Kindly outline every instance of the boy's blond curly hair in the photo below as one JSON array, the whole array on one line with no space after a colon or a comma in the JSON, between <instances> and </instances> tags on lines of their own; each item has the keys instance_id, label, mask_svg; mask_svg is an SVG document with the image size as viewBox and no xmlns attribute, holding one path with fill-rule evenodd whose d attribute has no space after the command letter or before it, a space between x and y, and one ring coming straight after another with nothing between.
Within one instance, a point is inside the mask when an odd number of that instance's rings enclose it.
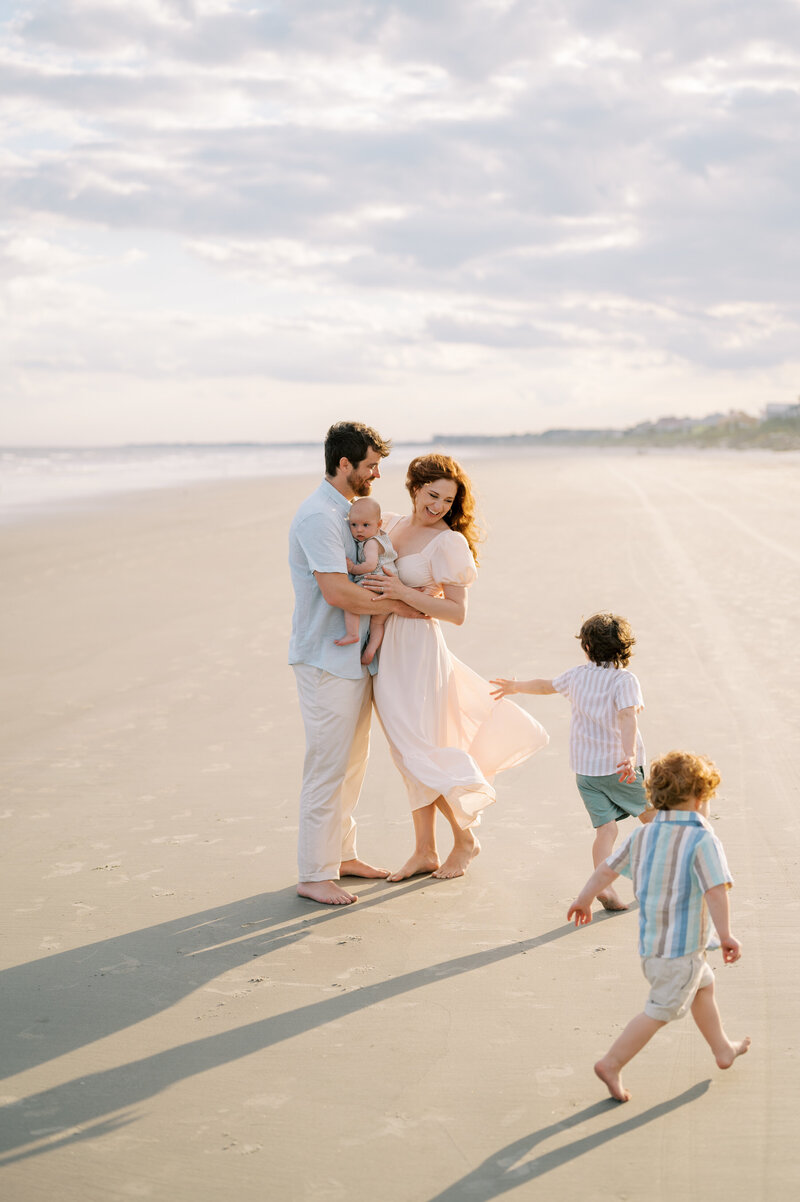
<instances>
[{"instance_id":1,"label":"boy's blond curly hair","mask_svg":"<svg viewBox=\"0 0 800 1202\"><path fill-rule=\"evenodd\" d=\"M669 810L696 797L703 801L713 796L722 779L713 761L704 756L680 751L671 751L652 762L646 788L650 803L656 810Z\"/></svg>"}]
</instances>

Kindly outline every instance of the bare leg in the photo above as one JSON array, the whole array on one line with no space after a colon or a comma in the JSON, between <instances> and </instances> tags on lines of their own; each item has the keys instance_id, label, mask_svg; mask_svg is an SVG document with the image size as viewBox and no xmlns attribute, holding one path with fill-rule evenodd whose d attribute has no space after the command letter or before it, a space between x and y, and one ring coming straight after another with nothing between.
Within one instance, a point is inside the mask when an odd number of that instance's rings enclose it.
<instances>
[{"instance_id":1,"label":"bare leg","mask_svg":"<svg viewBox=\"0 0 800 1202\"><path fill-rule=\"evenodd\" d=\"M452 809L443 797L438 797L435 804L447 820L453 833L454 839L454 847L442 866L432 874L439 879L450 879L464 875L471 862L480 853L480 844L470 828L463 828L459 826Z\"/></svg>"},{"instance_id":2,"label":"bare leg","mask_svg":"<svg viewBox=\"0 0 800 1202\"><path fill-rule=\"evenodd\" d=\"M738 1056L747 1052L751 1044L750 1036L735 1042L730 1041L724 1031L715 998L714 982L698 990L690 1010L695 1023L711 1049L717 1064L722 1069L728 1069Z\"/></svg>"},{"instance_id":3,"label":"bare leg","mask_svg":"<svg viewBox=\"0 0 800 1202\"><path fill-rule=\"evenodd\" d=\"M595 837L592 849L592 855L594 867L599 867L611 853L617 838L618 829L617 822L612 821L595 828ZM596 896L605 910L614 911L623 911L628 908L614 888L611 886Z\"/></svg>"},{"instance_id":4,"label":"bare leg","mask_svg":"<svg viewBox=\"0 0 800 1202\"><path fill-rule=\"evenodd\" d=\"M383 640L385 628L385 618L373 616L370 621L369 637L361 657L361 663L366 666L371 662L378 650Z\"/></svg>"},{"instance_id":5,"label":"bare leg","mask_svg":"<svg viewBox=\"0 0 800 1202\"><path fill-rule=\"evenodd\" d=\"M356 858L343 861L340 866L340 875L344 876L357 877L369 879L384 879L388 877L390 870L382 868L376 868Z\"/></svg>"},{"instance_id":6,"label":"bare leg","mask_svg":"<svg viewBox=\"0 0 800 1202\"><path fill-rule=\"evenodd\" d=\"M348 905L357 901L357 896L341 888L336 881L332 880L312 882L300 882L297 887L298 896L304 897L321 904L334 905Z\"/></svg>"},{"instance_id":7,"label":"bare leg","mask_svg":"<svg viewBox=\"0 0 800 1202\"><path fill-rule=\"evenodd\" d=\"M334 644L339 646L350 645L358 642L360 638L360 618L357 614L346 611L344 612L346 632L346 636L340 639L334 640Z\"/></svg>"},{"instance_id":8,"label":"bare leg","mask_svg":"<svg viewBox=\"0 0 800 1202\"><path fill-rule=\"evenodd\" d=\"M604 1082L612 1098L620 1102L628 1101L631 1095L623 1085L621 1077L621 1070L649 1041L658 1030L666 1024L662 1021L654 1019L642 1012L631 1021L606 1054L594 1066L595 1074Z\"/></svg>"},{"instance_id":9,"label":"bare leg","mask_svg":"<svg viewBox=\"0 0 800 1202\"><path fill-rule=\"evenodd\" d=\"M415 835L415 848L412 855L402 868L391 874L388 879L392 881L400 881L416 875L428 874L439 868L439 860L436 846L435 831L436 805L432 804L412 811Z\"/></svg>"}]
</instances>

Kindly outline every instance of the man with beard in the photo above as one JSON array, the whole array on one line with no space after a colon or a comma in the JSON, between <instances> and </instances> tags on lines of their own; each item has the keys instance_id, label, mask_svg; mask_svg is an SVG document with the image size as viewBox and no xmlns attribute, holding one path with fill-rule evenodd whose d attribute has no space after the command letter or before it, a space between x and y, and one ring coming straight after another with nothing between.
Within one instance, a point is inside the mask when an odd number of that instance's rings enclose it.
<instances>
[{"instance_id":1,"label":"man with beard","mask_svg":"<svg viewBox=\"0 0 800 1202\"><path fill-rule=\"evenodd\" d=\"M390 870L372 867L357 857L354 811L365 773L368 751L374 664L361 665L361 651L369 629L369 614L420 616L401 602L385 601L349 580L346 559L355 559L355 544L348 526L349 503L356 497L369 497L373 480L380 478L380 461L389 454L390 444L371 428L358 422L340 422L330 427L325 440L325 478L316 491L300 505L291 526L289 560L295 600L288 662L294 667L306 738L306 747L300 803L298 851L299 895L326 905L348 905L358 898L338 884L339 877L385 878ZM336 645L345 634L344 609L361 615L361 638L356 644Z\"/></svg>"}]
</instances>

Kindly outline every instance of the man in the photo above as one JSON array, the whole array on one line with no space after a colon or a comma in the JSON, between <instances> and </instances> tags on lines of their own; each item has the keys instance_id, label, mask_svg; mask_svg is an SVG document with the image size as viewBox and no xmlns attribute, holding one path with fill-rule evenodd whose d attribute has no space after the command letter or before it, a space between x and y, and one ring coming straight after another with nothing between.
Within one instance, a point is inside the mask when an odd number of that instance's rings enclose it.
<instances>
[{"instance_id":1,"label":"man","mask_svg":"<svg viewBox=\"0 0 800 1202\"><path fill-rule=\"evenodd\" d=\"M349 580L345 558L355 559L355 545L346 522L351 500L370 495L373 480L380 478L380 461L389 454L390 443L363 423L341 422L330 427L325 440L325 480L299 508L290 528L290 569L296 599L288 661L294 668L306 737L306 748L300 804L298 852L299 895L326 905L348 905L358 898L338 884L339 877L386 878L390 870L374 867L357 858L354 811L364 777L369 746L373 664L367 670L360 661L363 642L368 630L370 613L420 616L400 602L385 601ZM361 615L361 639L355 644L337 646L345 631L343 609Z\"/></svg>"}]
</instances>

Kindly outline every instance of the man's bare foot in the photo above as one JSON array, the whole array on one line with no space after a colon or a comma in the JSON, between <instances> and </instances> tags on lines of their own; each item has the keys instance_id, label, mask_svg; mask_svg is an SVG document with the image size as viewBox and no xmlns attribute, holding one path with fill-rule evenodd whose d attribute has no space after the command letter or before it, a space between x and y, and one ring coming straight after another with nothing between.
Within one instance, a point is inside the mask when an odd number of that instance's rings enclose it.
<instances>
[{"instance_id":1,"label":"man's bare foot","mask_svg":"<svg viewBox=\"0 0 800 1202\"><path fill-rule=\"evenodd\" d=\"M341 646L350 645L358 642L360 636L357 634L352 636L346 636L340 639L334 640L334 645Z\"/></svg>"},{"instance_id":2,"label":"man's bare foot","mask_svg":"<svg viewBox=\"0 0 800 1202\"><path fill-rule=\"evenodd\" d=\"M631 1096L629 1092L622 1084L620 1069L611 1066L605 1060L600 1060L594 1066L595 1073L608 1089L611 1097L620 1102L627 1102Z\"/></svg>"},{"instance_id":3,"label":"man's bare foot","mask_svg":"<svg viewBox=\"0 0 800 1202\"><path fill-rule=\"evenodd\" d=\"M438 879L451 879L463 876L471 863L481 850L480 844L470 830L462 832L462 836L469 836L469 838L461 838L455 846L443 864L432 875Z\"/></svg>"},{"instance_id":4,"label":"man's bare foot","mask_svg":"<svg viewBox=\"0 0 800 1202\"><path fill-rule=\"evenodd\" d=\"M390 870L383 868L376 868L358 859L351 859L340 863L340 876L355 877L370 879L383 879L389 876Z\"/></svg>"},{"instance_id":5,"label":"man's bare foot","mask_svg":"<svg viewBox=\"0 0 800 1202\"><path fill-rule=\"evenodd\" d=\"M389 875L388 879L393 882L400 881L418 875L429 875L439 868L440 862L436 853L419 853L415 852L400 869Z\"/></svg>"},{"instance_id":6,"label":"man's bare foot","mask_svg":"<svg viewBox=\"0 0 800 1202\"><path fill-rule=\"evenodd\" d=\"M348 905L357 901L357 896L343 889L333 880L317 882L300 882L297 887L297 895L322 904L331 905Z\"/></svg>"},{"instance_id":7,"label":"man's bare foot","mask_svg":"<svg viewBox=\"0 0 800 1202\"><path fill-rule=\"evenodd\" d=\"M718 1067L722 1069L726 1069L730 1068L737 1057L747 1052L751 1044L751 1040L749 1036L739 1041L730 1043L728 1049L715 1057Z\"/></svg>"},{"instance_id":8,"label":"man's bare foot","mask_svg":"<svg viewBox=\"0 0 800 1202\"><path fill-rule=\"evenodd\" d=\"M597 895L597 899L606 911L613 912L619 912L628 910L628 905L624 903L615 890L611 889Z\"/></svg>"}]
</instances>

